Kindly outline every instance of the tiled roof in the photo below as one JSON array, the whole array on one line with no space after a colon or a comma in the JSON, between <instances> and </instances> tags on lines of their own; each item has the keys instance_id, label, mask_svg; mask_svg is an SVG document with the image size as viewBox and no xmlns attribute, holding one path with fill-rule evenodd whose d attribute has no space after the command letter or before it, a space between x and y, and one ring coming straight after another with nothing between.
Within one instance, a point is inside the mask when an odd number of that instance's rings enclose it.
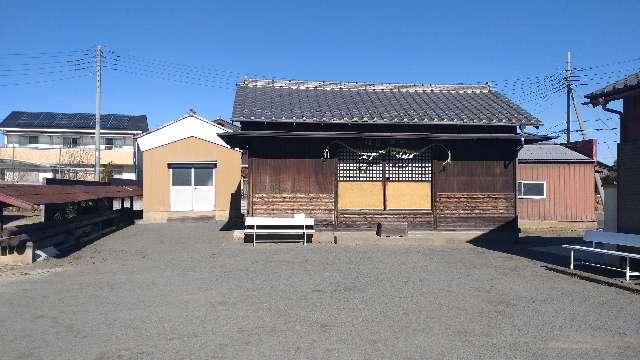
<instances>
[{"instance_id":1,"label":"tiled roof","mask_svg":"<svg viewBox=\"0 0 640 360\"><path fill-rule=\"evenodd\" d=\"M221 126L226 129L232 131L240 131L240 127L228 121L221 118L220 118L213 120L213 124L214 123Z\"/></svg>"},{"instance_id":2,"label":"tiled roof","mask_svg":"<svg viewBox=\"0 0 640 360\"><path fill-rule=\"evenodd\" d=\"M609 98L609 100L614 100L620 95L628 91L640 89L640 72L637 72L604 87L589 94L585 95L585 98L589 99L592 104L596 106L603 102L605 98Z\"/></svg>"},{"instance_id":3,"label":"tiled roof","mask_svg":"<svg viewBox=\"0 0 640 360\"><path fill-rule=\"evenodd\" d=\"M518 155L518 160L529 161L592 161L589 157L583 155L558 144L534 144L530 145L525 145L520 151Z\"/></svg>"},{"instance_id":4,"label":"tiled roof","mask_svg":"<svg viewBox=\"0 0 640 360\"><path fill-rule=\"evenodd\" d=\"M431 85L409 84L376 84L246 79L238 84L234 103L232 121L311 122L334 123L368 123L488 125L542 125L539 120L488 85Z\"/></svg>"},{"instance_id":5,"label":"tiled roof","mask_svg":"<svg viewBox=\"0 0 640 360\"><path fill-rule=\"evenodd\" d=\"M0 124L0 129L12 128L33 129L91 129L95 128L95 113L65 113L43 112L32 112L12 111ZM144 132L148 131L148 124L146 115L103 114L101 114L101 129L127 131L137 131Z\"/></svg>"}]
</instances>

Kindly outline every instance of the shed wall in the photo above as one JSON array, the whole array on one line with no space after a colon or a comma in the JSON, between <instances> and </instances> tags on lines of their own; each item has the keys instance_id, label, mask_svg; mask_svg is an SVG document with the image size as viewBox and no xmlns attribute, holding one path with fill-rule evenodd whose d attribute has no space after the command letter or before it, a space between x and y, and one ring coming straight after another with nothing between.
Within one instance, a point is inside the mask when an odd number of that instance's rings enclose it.
<instances>
[{"instance_id":1,"label":"shed wall","mask_svg":"<svg viewBox=\"0 0 640 360\"><path fill-rule=\"evenodd\" d=\"M524 220L559 221L595 221L595 189L594 164L590 163L519 163L517 181L545 181L547 196L542 199L532 199L518 198L518 218Z\"/></svg>"},{"instance_id":2,"label":"shed wall","mask_svg":"<svg viewBox=\"0 0 640 360\"><path fill-rule=\"evenodd\" d=\"M216 161L215 180L215 213L216 219L224 220L229 217L230 210L236 210L235 207L239 207L241 152L226 147L193 137L184 139L143 152L143 177L144 181L143 194L144 213L146 217L162 217L162 214L170 212L170 175L168 164L172 162L183 162ZM238 199L233 195L238 193ZM238 204L234 205L236 199Z\"/></svg>"}]
</instances>

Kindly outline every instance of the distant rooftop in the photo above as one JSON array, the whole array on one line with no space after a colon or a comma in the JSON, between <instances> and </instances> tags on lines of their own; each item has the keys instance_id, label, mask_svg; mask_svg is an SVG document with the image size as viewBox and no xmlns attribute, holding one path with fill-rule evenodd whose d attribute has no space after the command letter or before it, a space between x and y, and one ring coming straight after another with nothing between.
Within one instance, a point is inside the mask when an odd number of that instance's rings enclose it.
<instances>
[{"instance_id":1,"label":"distant rooftop","mask_svg":"<svg viewBox=\"0 0 640 360\"><path fill-rule=\"evenodd\" d=\"M631 91L640 89L640 72L637 72L593 92L584 96L590 101L592 105L597 106L604 102L618 99L623 94Z\"/></svg>"},{"instance_id":2,"label":"distant rooftop","mask_svg":"<svg viewBox=\"0 0 640 360\"><path fill-rule=\"evenodd\" d=\"M0 124L0 129L16 128L27 129L91 129L95 128L95 113L66 113L44 112L32 112L12 111ZM147 115L102 114L101 115L101 129L111 130L132 131L144 132L148 130Z\"/></svg>"},{"instance_id":3,"label":"distant rooftop","mask_svg":"<svg viewBox=\"0 0 640 360\"><path fill-rule=\"evenodd\" d=\"M518 155L518 160L523 161L556 161L560 162L565 161L573 161L577 162L590 161L594 161L588 157L558 144L544 143L540 144L525 145L520 151Z\"/></svg>"},{"instance_id":4,"label":"distant rooftop","mask_svg":"<svg viewBox=\"0 0 640 360\"><path fill-rule=\"evenodd\" d=\"M246 79L237 85L232 117L232 121L306 122L329 123L385 123L410 124L499 125L525 125L540 126L541 121L488 85L440 84L387 84L281 80Z\"/></svg>"}]
</instances>

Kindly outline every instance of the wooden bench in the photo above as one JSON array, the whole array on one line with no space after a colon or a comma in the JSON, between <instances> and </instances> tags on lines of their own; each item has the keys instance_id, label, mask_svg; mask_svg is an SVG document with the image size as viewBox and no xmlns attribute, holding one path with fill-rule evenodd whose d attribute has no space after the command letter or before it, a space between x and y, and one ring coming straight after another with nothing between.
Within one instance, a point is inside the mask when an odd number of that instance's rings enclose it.
<instances>
[{"instance_id":1,"label":"wooden bench","mask_svg":"<svg viewBox=\"0 0 640 360\"><path fill-rule=\"evenodd\" d=\"M245 217L245 234L253 235L253 247L256 243L263 242L281 242L285 241L296 242L302 242L305 246L307 242L307 235L314 233L314 219L305 217L304 214L297 214L290 218L260 217ZM303 239L279 239L275 240L271 239L257 239L257 235L270 235L272 234L286 235L293 234L299 234L303 235Z\"/></svg>"},{"instance_id":2,"label":"wooden bench","mask_svg":"<svg viewBox=\"0 0 640 360\"><path fill-rule=\"evenodd\" d=\"M571 250L570 261L570 268L574 270L574 264L581 264L625 272L626 281L630 281L630 276L640 276L640 272L631 271L630 266L630 259L640 259L640 254L629 253L625 252L596 248L596 244L598 243L636 247L640 248L640 235L597 231L586 231L583 239L591 243L591 247L572 245L565 245L561 246ZM622 268L595 263L587 261L574 261L574 251L579 251L611 256L617 256L626 259L626 266Z\"/></svg>"}]
</instances>

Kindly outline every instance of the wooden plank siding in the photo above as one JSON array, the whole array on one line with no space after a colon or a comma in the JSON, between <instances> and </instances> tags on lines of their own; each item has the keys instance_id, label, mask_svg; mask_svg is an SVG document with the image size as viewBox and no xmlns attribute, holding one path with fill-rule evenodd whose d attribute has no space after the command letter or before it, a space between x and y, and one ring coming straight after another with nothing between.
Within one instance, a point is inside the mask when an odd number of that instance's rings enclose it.
<instances>
[{"instance_id":1,"label":"wooden plank siding","mask_svg":"<svg viewBox=\"0 0 640 360\"><path fill-rule=\"evenodd\" d=\"M640 92L636 92L624 97L623 102L623 109L624 115L622 116L620 129L621 139L617 149L618 161L618 231L629 233L640 234Z\"/></svg>"},{"instance_id":2,"label":"wooden plank siding","mask_svg":"<svg viewBox=\"0 0 640 360\"><path fill-rule=\"evenodd\" d=\"M429 210L339 210L339 227L342 229L375 230L378 223L407 223L409 230L432 230L434 226L433 219L433 213Z\"/></svg>"},{"instance_id":3,"label":"wooden plank siding","mask_svg":"<svg viewBox=\"0 0 640 360\"><path fill-rule=\"evenodd\" d=\"M469 160L457 161L444 165L444 161L438 160L433 164L435 201L436 228L442 230L475 230L494 229L507 224L513 223L516 216L514 173L515 169L513 161L489 160Z\"/></svg>"},{"instance_id":4,"label":"wooden plank siding","mask_svg":"<svg viewBox=\"0 0 640 360\"><path fill-rule=\"evenodd\" d=\"M618 231L627 233L640 234L640 141L633 143L624 143L618 144Z\"/></svg>"},{"instance_id":5,"label":"wooden plank siding","mask_svg":"<svg viewBox=\"0 0 640 360\"><path fill-rule=\"evenodd\" d=\"M594 164L590 163L519 163L517 177L518 181L546 181L546 198L536 199L518 198L518 215L521 220L554 221L595 221L595 189Z\"/></svg>"},{"instance_id":6,"label":"wooden plank siding","mask_svg":"<svg viewBox=\"0 0 640 360\"><path fill-rule=\"evenodd\" d=\"M305 159L273 159L249 158L249 165L251 176L251 216L291 216L296 213L303 213L316 219L316 223L320 226L333 224L335 220L335 160Z\"/></svg>"}]
</instances>

